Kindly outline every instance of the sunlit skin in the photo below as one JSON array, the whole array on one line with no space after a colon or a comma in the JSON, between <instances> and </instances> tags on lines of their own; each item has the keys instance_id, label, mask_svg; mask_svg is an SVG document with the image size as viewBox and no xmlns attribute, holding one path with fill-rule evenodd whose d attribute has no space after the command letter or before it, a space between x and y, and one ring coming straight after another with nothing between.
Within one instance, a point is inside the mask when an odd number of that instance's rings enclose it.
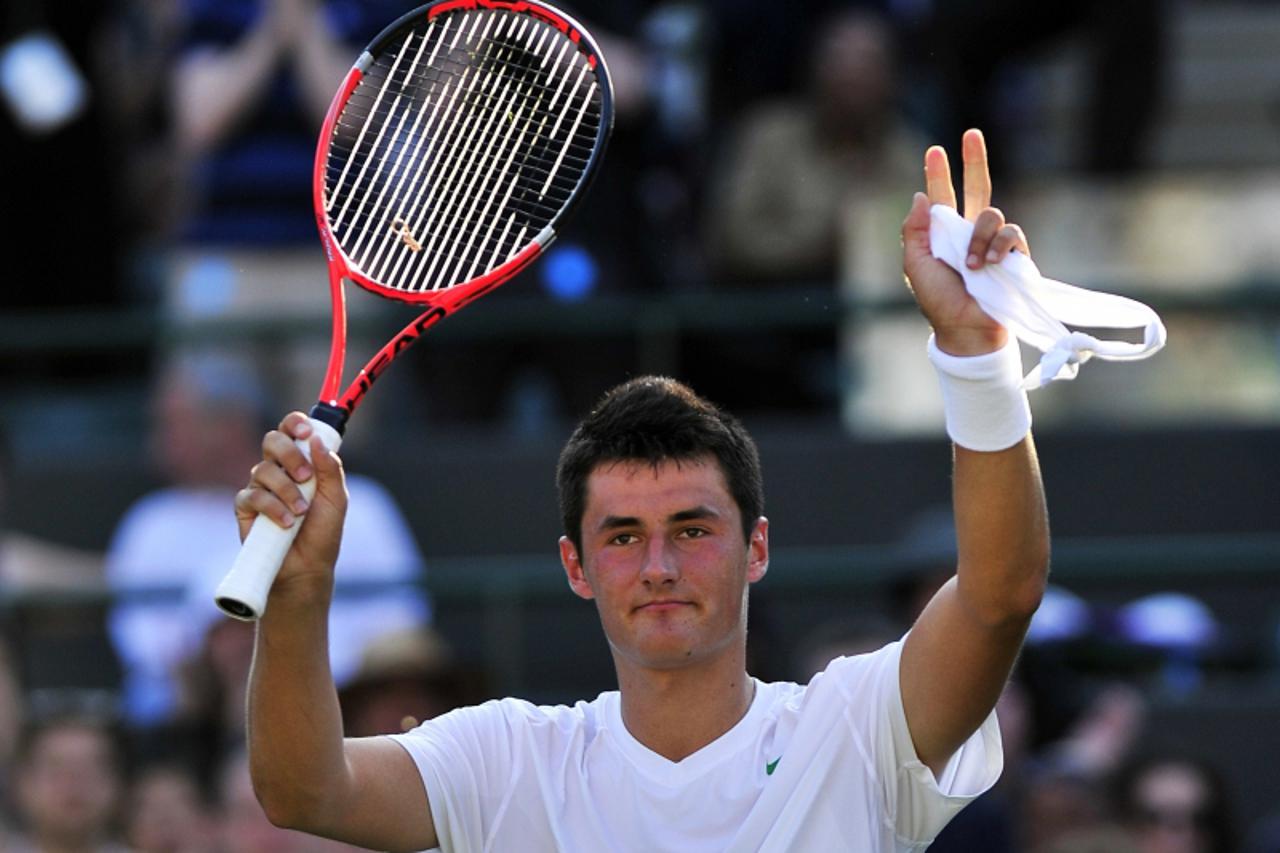
<instances>
[{"instance_id":1,"label":"sunlit skin","mask_svg":"<svg viewBox=\"0 0 1280 853\"><path fill-rule=\"evenodd\" d=\"M665 462L655 467L645 462L621 462L598 467L588 478L587 499L582 522L582 555L567 537L560 539L561 555L571 588L581 597L595 601L614 660L623 697L624 718L635 737L650 743L631 721L639 719L635 703L655 696L692 698L707 690L736 692L737 700L727 714L700 722L717 736L737 722L750 704L751 691L745 668L747 589L767 572L768 562L767 519L757 518L747 539L743 534L740 513L719 466L710 458L697 461ZM687 752L678 744L660 745L656 739L650 746L676 760ZM681 727L687 731L698 724L686 719ZM644 690L627 690L643 683ZM698 707L681 702L676 707Z\"/></svg>"}]
</instances>

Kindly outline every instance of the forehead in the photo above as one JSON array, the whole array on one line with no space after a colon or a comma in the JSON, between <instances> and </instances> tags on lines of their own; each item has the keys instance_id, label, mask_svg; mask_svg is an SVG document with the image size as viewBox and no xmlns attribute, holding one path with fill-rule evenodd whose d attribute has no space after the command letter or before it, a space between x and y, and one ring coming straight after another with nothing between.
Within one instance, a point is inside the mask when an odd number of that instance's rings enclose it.
<instances>
[{"instance_id":1,"label":"forehead","mask_svg":"<svg viewBox=\"0 0 1280 853\"><path fill-rule=\"evenodd\" d=\"M624 460L601 463L593 469L587 480L585 515L634 515L646 509L669 509L676 511L700 504L736 509L725 475L713 456L679 460L665 460L656 464L642 460Z\"/></svg>"}]
</instances>

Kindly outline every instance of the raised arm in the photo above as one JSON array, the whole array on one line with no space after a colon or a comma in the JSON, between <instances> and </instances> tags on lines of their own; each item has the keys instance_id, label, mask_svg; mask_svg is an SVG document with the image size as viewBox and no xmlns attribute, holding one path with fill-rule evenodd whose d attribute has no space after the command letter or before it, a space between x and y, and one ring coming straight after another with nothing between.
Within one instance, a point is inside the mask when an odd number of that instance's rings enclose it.
<instances>
[{"instance_id":1,"label":"raised arm","mask_svg":"<svg viewBox=\"0 0 1280 853\"><path fill-rule=\"evenodd\" d=\"M1029 433L1008 447L977 450L955 445L953 497L958 549L957 573L931 600L908 635L901 657L900 684L909 728L919 758L936 773L993 709L1015 661L1029 623L1043 595L1048 570L1049 536L1044 497L1033 444ZM927 194L917 194L903 227L904 265L912 291L933 328L938 352L974 362L952 362L962 369L1000 359L995 353L1009 343L1008 332L985 314L968 294L959 275L932 257L929 248L929 206L935 204L957 205L945 152L936 146L926 153ZM970 130L964 137L964 213L975 225L968 265L973 268L1004 259L1011 250L1029 251L1019 227L1006 223L1000 210L990 207L991 190L985 145L980 132ZM986 390L993 410L1017 411L1023 404L1012 381L1004 389Z\"/></svg>"},{"instance_id":2,"label":"raised arm","mask_svg":"<svg viewBox=\"0 0 1280 853\"><path fill-rule=\"evenodd\" d=\"M236 44L226 49L199 48L179 60L174 70L172 86L172 102L176 134L181 151L186 157L199 158L222 142L246 117L261 99L280 58L280 41L276 15L269 9Z\"/></svg>"},{"instance_id":3,"label":"raised arm","mask_svg":"<svg viewBox=\"0 0 1280 853\"><path fill-rule=\"evenodd\" d=\"M263 440L264 460L255 466L249 486L237 494L236 510L243 538L258 513L264 513L281 525L303 524L272 589L265 612L258 625L248 700L248 744L253 787L271 822L282 826L379 850L419 850L436 846L436 837L423 784L413 761L401 747L386 738L344 739L340 708L329 665L327 625L333 589L333 575L346 509L345 483L339 457L325 450L301 413L293 413ZM307 508L296 484L316 476L318 490ZM310 439L313 463L309 466L294 439Z\"/></svg>"}]
</instances>

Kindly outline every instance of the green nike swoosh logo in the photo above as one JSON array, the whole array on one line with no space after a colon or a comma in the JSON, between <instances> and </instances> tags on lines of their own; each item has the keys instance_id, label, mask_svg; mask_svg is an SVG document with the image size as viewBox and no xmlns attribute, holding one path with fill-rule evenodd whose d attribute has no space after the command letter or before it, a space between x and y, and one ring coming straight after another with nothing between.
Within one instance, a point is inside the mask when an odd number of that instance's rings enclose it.
<instances>
[{"instance_id":1,"label":"green nike swoosh logo","mask_svg":"<svg viewBox=\"0 0 1280 853\"><path fill-rule=\"evenodd\" d=\"M772 775L774 771L780 760L780 757L773 761L766 764L766 775Z\"/></svg>"}]
</instances>

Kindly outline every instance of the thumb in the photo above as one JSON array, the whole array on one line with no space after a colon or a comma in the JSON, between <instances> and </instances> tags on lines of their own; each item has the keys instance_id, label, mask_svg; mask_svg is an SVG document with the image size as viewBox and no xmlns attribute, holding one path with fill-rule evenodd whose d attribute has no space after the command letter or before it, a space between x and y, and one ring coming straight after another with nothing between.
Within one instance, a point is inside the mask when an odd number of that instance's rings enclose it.
<instances>
[{"instance_id":1,"label":"thumb","mask_svg":"<svg viewBox=\"0 0 1280 853\"><path fill-rule=\"evenodd\" d=\"M931 256L930 241L930 207L928 196L922 192L916 192L913 197L912 204L902 227L902 239L905 255L909 265L912 260L925 255Z\"/></svg>"},{"instance_id":2,"label":"thumb","mask_svg":"<svg viewBox=\"0 0 1280 853\"><path fill-rule=\"evenodd\" d=\"M339 508L344 508L347 499L343 466L340 458L335 451L329 450L317 433L309 438L311 460L316 480L316 491L315 500L325 501Z\"/></svg>"}]
</instances>

